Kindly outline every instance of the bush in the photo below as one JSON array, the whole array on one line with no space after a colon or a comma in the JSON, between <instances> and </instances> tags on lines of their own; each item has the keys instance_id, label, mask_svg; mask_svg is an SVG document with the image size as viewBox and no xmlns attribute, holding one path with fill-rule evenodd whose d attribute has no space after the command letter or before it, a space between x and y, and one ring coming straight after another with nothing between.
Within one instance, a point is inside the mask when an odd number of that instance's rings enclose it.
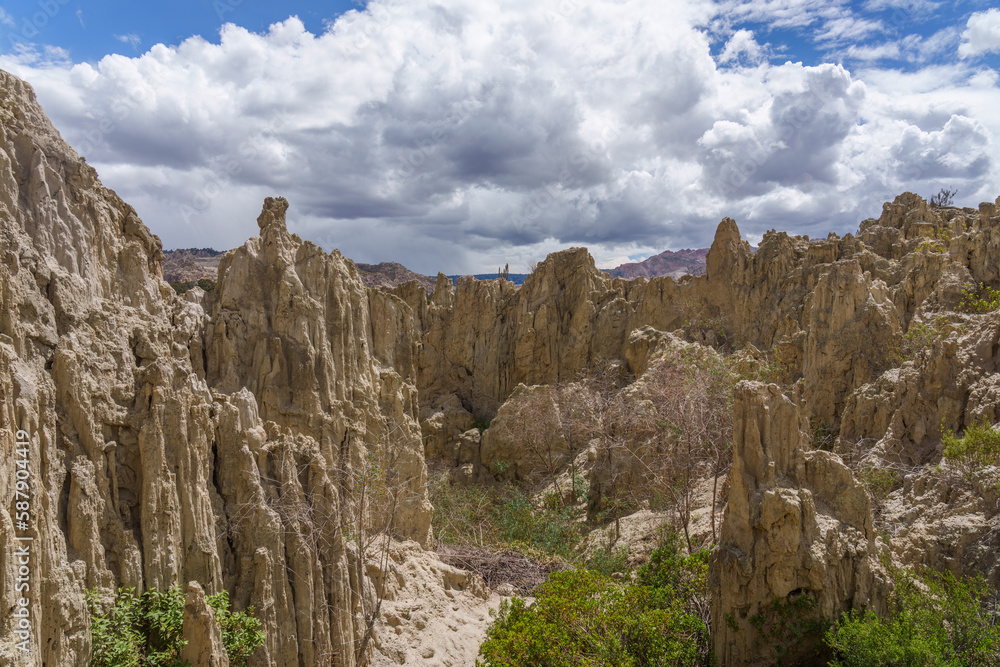
<instances>
[{"instance_id":1,"label":"bush","mask_svg":"<svg viewBox=\"0 0 1000 667\"><path fill-rule=\"evenodd\" d=\"M97 590L88 590L85 595L91 616L92 650L90 667L183 667L189 665L179 657L187 641L182 638L185 599L179 587L174 587L167 591L147 591L137 596L134 588L120 588L109 610L102 613L103 601ZM231 612L227 593L223 591L207 598L222 631L223 641L232 666L245 667L248 658L264 640L260 621L252 616L252 605L244 612Z\"/></svg>"},{"instance_id":2,"label":"bush","mask_svg":"<svg viewBox=\"0 0 1000 667\"><path fill-rule=\"evenodd\" d=\"M995 289L980 282L976 287L967 286L963 288L963 298L958 307L961 312L970 313L986 313L995 311L1000 309L1000 290Z\"/></svg>"},{"instance_id":3,"label":"bush","mask_svg":"<svg viewBox=\"0 0 1000 667\"><path fill-rule=\"evenodd\" d=\"M600 667L711 665L708 628L703 616L707 609L706 600L707 551L688 557L680 556L680 539L674 536L653 554L651 561L639 569L637 585L621 584L595 571L584 569L554 573L538 590L536 601L530 605L520 598L505 600L496 614L480 651L485 661L476 661L482 667L567 667L581 665Z\"/></svg>"},{"instance_id":4,"label":"bush","mask_svg":"<svg viewBox=\"0 0 1000 667\"><path fill-rule=\"evenodd\" d=\"M903 667L918 667L936 665L960 667L1000 665L1000 627L996 622L996 608L989 608L989 590L981 576L961 581L950 573L932 573L919 577L900 568L893 571L895 587L891 598L888 617L880 618L870 611L845 613L839 623L828 631L826 641L837 655L830 665L834 667L872 667L884 665Z\"/></svg>"},{"instance_id":5,"label":"bush","mask_svg":"<svg viewBox=\"0 0 1000 667\"><path fill-rule=\"evenodd\" d=\"M188 664L180 660L180 653L186 642L181 638L184 610L184 595L177 586L165 592L147 591L137 597L133 588L119 589L111 609L105 614L98 613L101 598L96 591L87 591L86 597L91 616L92 650L91 667L130 667L134 666L179 667Z\"/></svg>"},{"instance_id":6,"label":"bush","mask_svg":"<svg viewBox=\"0 0 1000 667\"><path fill-rule=\"evenodd\" d=\"M223 590L217 594L206 598L208 603L213 610L215 618L220 627L223 641L231 667L245 667L250 656L259 645L263 644L265 637L261 627L261 622L252 615L254 610L252 604L243 612L232 612L227 590Z\"/></svg>"},{"instance_id":7,"label":"bush","mask_svg":"<svg viewBox=\"0 0 1000 667\"><path fill-rule=\"evenodd\" d=\"M624 546L615 547L609 535L606 540L596 548L592 550L585 563L587 568L608 577L618 573L624 573L628 568L629 564L628 559L629 555L628 548Z\"/></svg>"},{"instance_id":8,"label":"bush","mask_svg":"<svg viewBox=\"0 0 1000 667\"><path fill-rule=\"evenodd\" d=\"M467 487L453 486L444 475L431 483L431 499L434 509L432 524L438 540L444 543L539 553L569 559L582 539L586 526L580 521L584 510L571 505L565 506L560 502L550 502L537 505L528 492L512 485L497 487Z\"/></svg>"},{"instance_id":9,"label":"bush","mask_svg":"<svg viewBox=\"0 0 1000 667\"><path fill-rule=\"evenodd\" d=\"M944 457L969 469L976 469L983 466L996 464L1000 463L1000 432L994 430L987 420L972 425L967 428L963 437L959 438L950 430L943 435Z\"/></svg>"},{"instance_id":10,"label":"bush","mask_svg":"<svg viewBox=\"0 0 1000 667\"><path fill-rule=\"evenodd\" d=\"M196 286L200 288L207 293L213 291L215 287L215 282L209 279L203 278L198 280L186 281L177 281L170 283L170 285L178 295L182 295L191 289Z\"/></svg>"},{"instance_id":11,"label":"bush","mask_svg":"<svg viewBox=\"0 0 1000 667\"><path fill-rule=\"evenodd\" d=\"M930 202L931 206L951 206L953 202L954 196L958 193L957 189L941 188L939 192L931 197Z\"/></svg>"}]
</instances>

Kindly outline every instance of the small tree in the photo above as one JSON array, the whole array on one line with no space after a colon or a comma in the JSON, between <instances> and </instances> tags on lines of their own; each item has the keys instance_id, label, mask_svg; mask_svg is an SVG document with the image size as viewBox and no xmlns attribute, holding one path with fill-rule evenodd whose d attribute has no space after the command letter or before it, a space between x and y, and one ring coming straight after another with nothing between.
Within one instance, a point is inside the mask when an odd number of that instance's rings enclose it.
<instances>
[{"instance_id":1,"label":"small tree","mask_svg":"<svg viewBox=\"0 0 1000 667\"><path fill-rule=\"evenodd\" d=\"M957 189L942 188L939 192L931 197L930 201L930 205L943 207L952 205L955 195L957 195Z\"/></svg>"}]
</instances>

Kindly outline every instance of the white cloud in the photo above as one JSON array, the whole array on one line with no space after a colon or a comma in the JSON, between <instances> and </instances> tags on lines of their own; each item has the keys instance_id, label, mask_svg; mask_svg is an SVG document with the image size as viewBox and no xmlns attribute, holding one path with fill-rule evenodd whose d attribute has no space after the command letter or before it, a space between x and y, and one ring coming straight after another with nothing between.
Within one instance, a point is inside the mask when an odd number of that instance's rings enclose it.
<instances>
[{"instance_id":1,"label":"white cloud","mask_svg":"<svg viewBox=\"0 0 1000 667\"><path fill-rule=\"evenodd\" d=\"M600 261L710 243L719 218L732 215L749 237L775 227L812 234L850 230L903 188L926 188L940 175L969 195L999 181L997 165L987 150L1000 130L994 118L999 92L965 68L905 75L874 69L852 72L840 66L769 65L751 30L732 30L715 63L710 48L720 9L703 1L507 0L499 5L468 0L372 0L365 11L350 11L313 36L293 17L260 34L227 24L215 44L197 37L173 47L156 45L138 57L108 56L95 65L51 61L38 52L0 57L0 65L30 80L62 134L97 167L104 181L134 205L166 247L233 247L258 230L254 221L264 195L289 196L291 225L301 235L365 262L396 260L422 272L479 272L509 261L514 271L551 250L573 244L589 246ZM865 27L843 21L845 6L810 0L788 0L767 6L774 21L795 21L795 10L805 9L817 32L846 36ZM756 5L732 4L732 10L750 16ZM922 165L920 174L904 172L913 163Z\"/></svg>"},{"instance_id":2,"label":"white cloud","mask_svg":"<svg viewBox=\"0 0 1000 667\"><path fill-rule=\"evenodd\" d=\"M732 63L757 65L765 59L765 49L755 40L753 30L740 29L730 37L718 58L719 64L728 64Z\"/></svg>"},{"instance_id":3,"label":"white cloud","mask_svg":"<svg viewBox=\"0 0 1000 667\"><path fill-rule=\"evenodd\" d=\"M7 26L11 28L16 28L16 22L13 17L9 14L2 8L0 8L0 24Z\"/></svg>"},{"instance_id":4,"label":"white cloud","mask_svg":"<svg viewBox=\"0 0 1000 667\"><path fill-rule=\"evenodd\" d=\"M868 62L872 62L887 59L898 59L901 53L900 45L894 41L873 46L865 46L851 45L847 48L846 53L847 57L853 60Z\"/></svg>"},{"instance_id":5,"label":"white cloud","mask_svg":"<svg viewBox=\"0 0 1000 667\"><path fill-rule=\"evenodd\" d=\"M142 41L139 35L134 33L129 33L124 35L114 35L114 38L120 41L133 47L133 49L138 49L138 47Z\"/></svg>"},{"instance_id":6,"label":"white cloud","mask_svg":"<svg viewBox=\"0 0 1000 667\"><path fill-rule=\"evenodd\" d=\"M992 8L984 12L978 12L971 15L967 23L967 27L962 36L962 42L959 48L959 55L964 58L991 53L1000 53L1000 9Z\"/></svg>"}]
</instances>

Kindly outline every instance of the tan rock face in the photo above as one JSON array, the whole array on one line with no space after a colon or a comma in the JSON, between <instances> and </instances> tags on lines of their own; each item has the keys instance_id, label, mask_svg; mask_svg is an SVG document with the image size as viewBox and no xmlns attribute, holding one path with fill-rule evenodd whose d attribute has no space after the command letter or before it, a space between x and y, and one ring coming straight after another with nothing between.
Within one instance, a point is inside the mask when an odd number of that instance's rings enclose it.
<instances>
[{"instance_id":1,"label":"tan rock face","mask_svg":"<svg viewBox=\"0 0 1000 667\"><path fill-rule=\"evenodd\" d=\"M213 612L207 603L203 588L196 582L189 582L186 591L183 624L183 639L187 642L181 653L181 660L186 661L193 667L229 667L229 660L223 641L221 629L215 620Z\"/></svg>"},{"instance_id":2,"label":"tan rock face","mask_svg":"<svg viewBox=\"0 0 1000 667\"><path fill-rule=\"evenodd\" d=\"M359 475L366 461L378 460L399 492L394 533L428 545L431 535L416 391L417 336L412 309L396 296L364 288L350 263L286 232L284 199L268 199L258 221L261 235L223 257L217 291L207 298L198 291L180 300L160 278L161 244L56 134L25 83L0 72L0 386L0 495L14 498L19 429L28 436L24 467L29 470L30 516L27 529L15 525L9 512L0 513L0 656L4 664L87 665L89 649L84 589L132 586L142 590L197 581L209 594L227 588L237 610L254 603L267 638L250 665L357 665L366 574L340 529L359 511ZM30 653L17 651L11 614L21 592L15 589L16 536L32 535L29 571Z\"/></svg>"},{"instance_id":3,"label":"tan rock face","mask_svg":"<svg viewBox=\"0 0 1000 667\"><path fill-rule=\"evenodd\" d=\"M719 546L711 562L713 645L721 666L771 664L773 645L757 631L751 619L756 616L767 618L768 608L775 600L786 602L806 594L815 601L818 616L831 619L850 608L867 606L872 600L874 535L868 495L835 453L805 450L802 417L798 408L773 385L744 382L737 385L734 410L734 460L730 477L731 486Z\"/></svg>"}]
</instances>

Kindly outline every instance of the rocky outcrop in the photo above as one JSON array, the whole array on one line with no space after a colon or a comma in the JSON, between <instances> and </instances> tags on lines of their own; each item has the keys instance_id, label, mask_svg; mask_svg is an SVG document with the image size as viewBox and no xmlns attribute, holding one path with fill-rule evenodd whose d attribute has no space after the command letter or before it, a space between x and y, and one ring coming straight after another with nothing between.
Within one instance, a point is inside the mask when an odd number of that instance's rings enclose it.
<instances>
[{"instance_id":1,"label":"rocky outcrop","mask_svg":"<svg viewBox=\"0 0 1000 667\"><path fill-rule=\"evenodd\" d=\"M851 608L864 608L872 603L874 535L868 494L836 454L808 449L804 432L805 423L798 408L773 385L747 382L737 384L734 411L734 457L730 477L730 489L720 541L711 563L713 647L720 666L773 664L775 639L757 631L755 618L768 622L771 604L809 596L816 604L817 617L832 619ZM780 646L789 665L812 647L807 642L800 646Z\"/></svg>"},{"instance_id":2,"label":"rocky outcrop","mask_svg":"<svg viewBox=\"0 0 1000 667\"><path fill-rule=\"evenodd\" d=\"M223 641L221 629L215 620L213 612L207 603L203 589L198 582L189 582L187 586L183 622L183 638L186 643L179 658L194 667L229 667L229 660Z\"/></svg>"},{"instance_id":3,"label":"rocky outcrop","mask_svg":"<svg viewBox=\"0 0 1000 667\"><path fill-rule=\"evenodd\" d=\"M191 249L180 249L164 252L163 271L163 277L168 283L197 281L203 279L215 281L217 276L217 268L223 252L209 248Z\"/></svg>"},{"instance_id":4,"label":"rocky outcrop","mask_svg":"<svg viewBox=\"0 0 1000 667\"><path fill-rule=\"evenodd\" d=\"M163 589L195 580L210 594L227 588L237 610L253 603L263 623L266 642L251 659L250 665L359 665L358 644L366 628L364 597L372 595L360 553L345 538L342 525L353 522L359 504L357 480L373 459L399 495L393 533L427 546L431 539L426 477L418 424L416 324L412 309L394 295L365 288L352 264L288 233L284 223L285 200L268 199L259 219L260 235L222 258L216 292L177 297L161 277L161 243L52 129L26 83L0 72L0 397L0 496L14 499L19 455L28 474L29 516L23 522L7 512L0 514L0 654L8 665L86 665L90 655L84 589ZM17 590L16 550L28 545L27 590ZM23 596L30 622L23 638L14 633L13 612Z\"/></svg>"}]
</instances>

